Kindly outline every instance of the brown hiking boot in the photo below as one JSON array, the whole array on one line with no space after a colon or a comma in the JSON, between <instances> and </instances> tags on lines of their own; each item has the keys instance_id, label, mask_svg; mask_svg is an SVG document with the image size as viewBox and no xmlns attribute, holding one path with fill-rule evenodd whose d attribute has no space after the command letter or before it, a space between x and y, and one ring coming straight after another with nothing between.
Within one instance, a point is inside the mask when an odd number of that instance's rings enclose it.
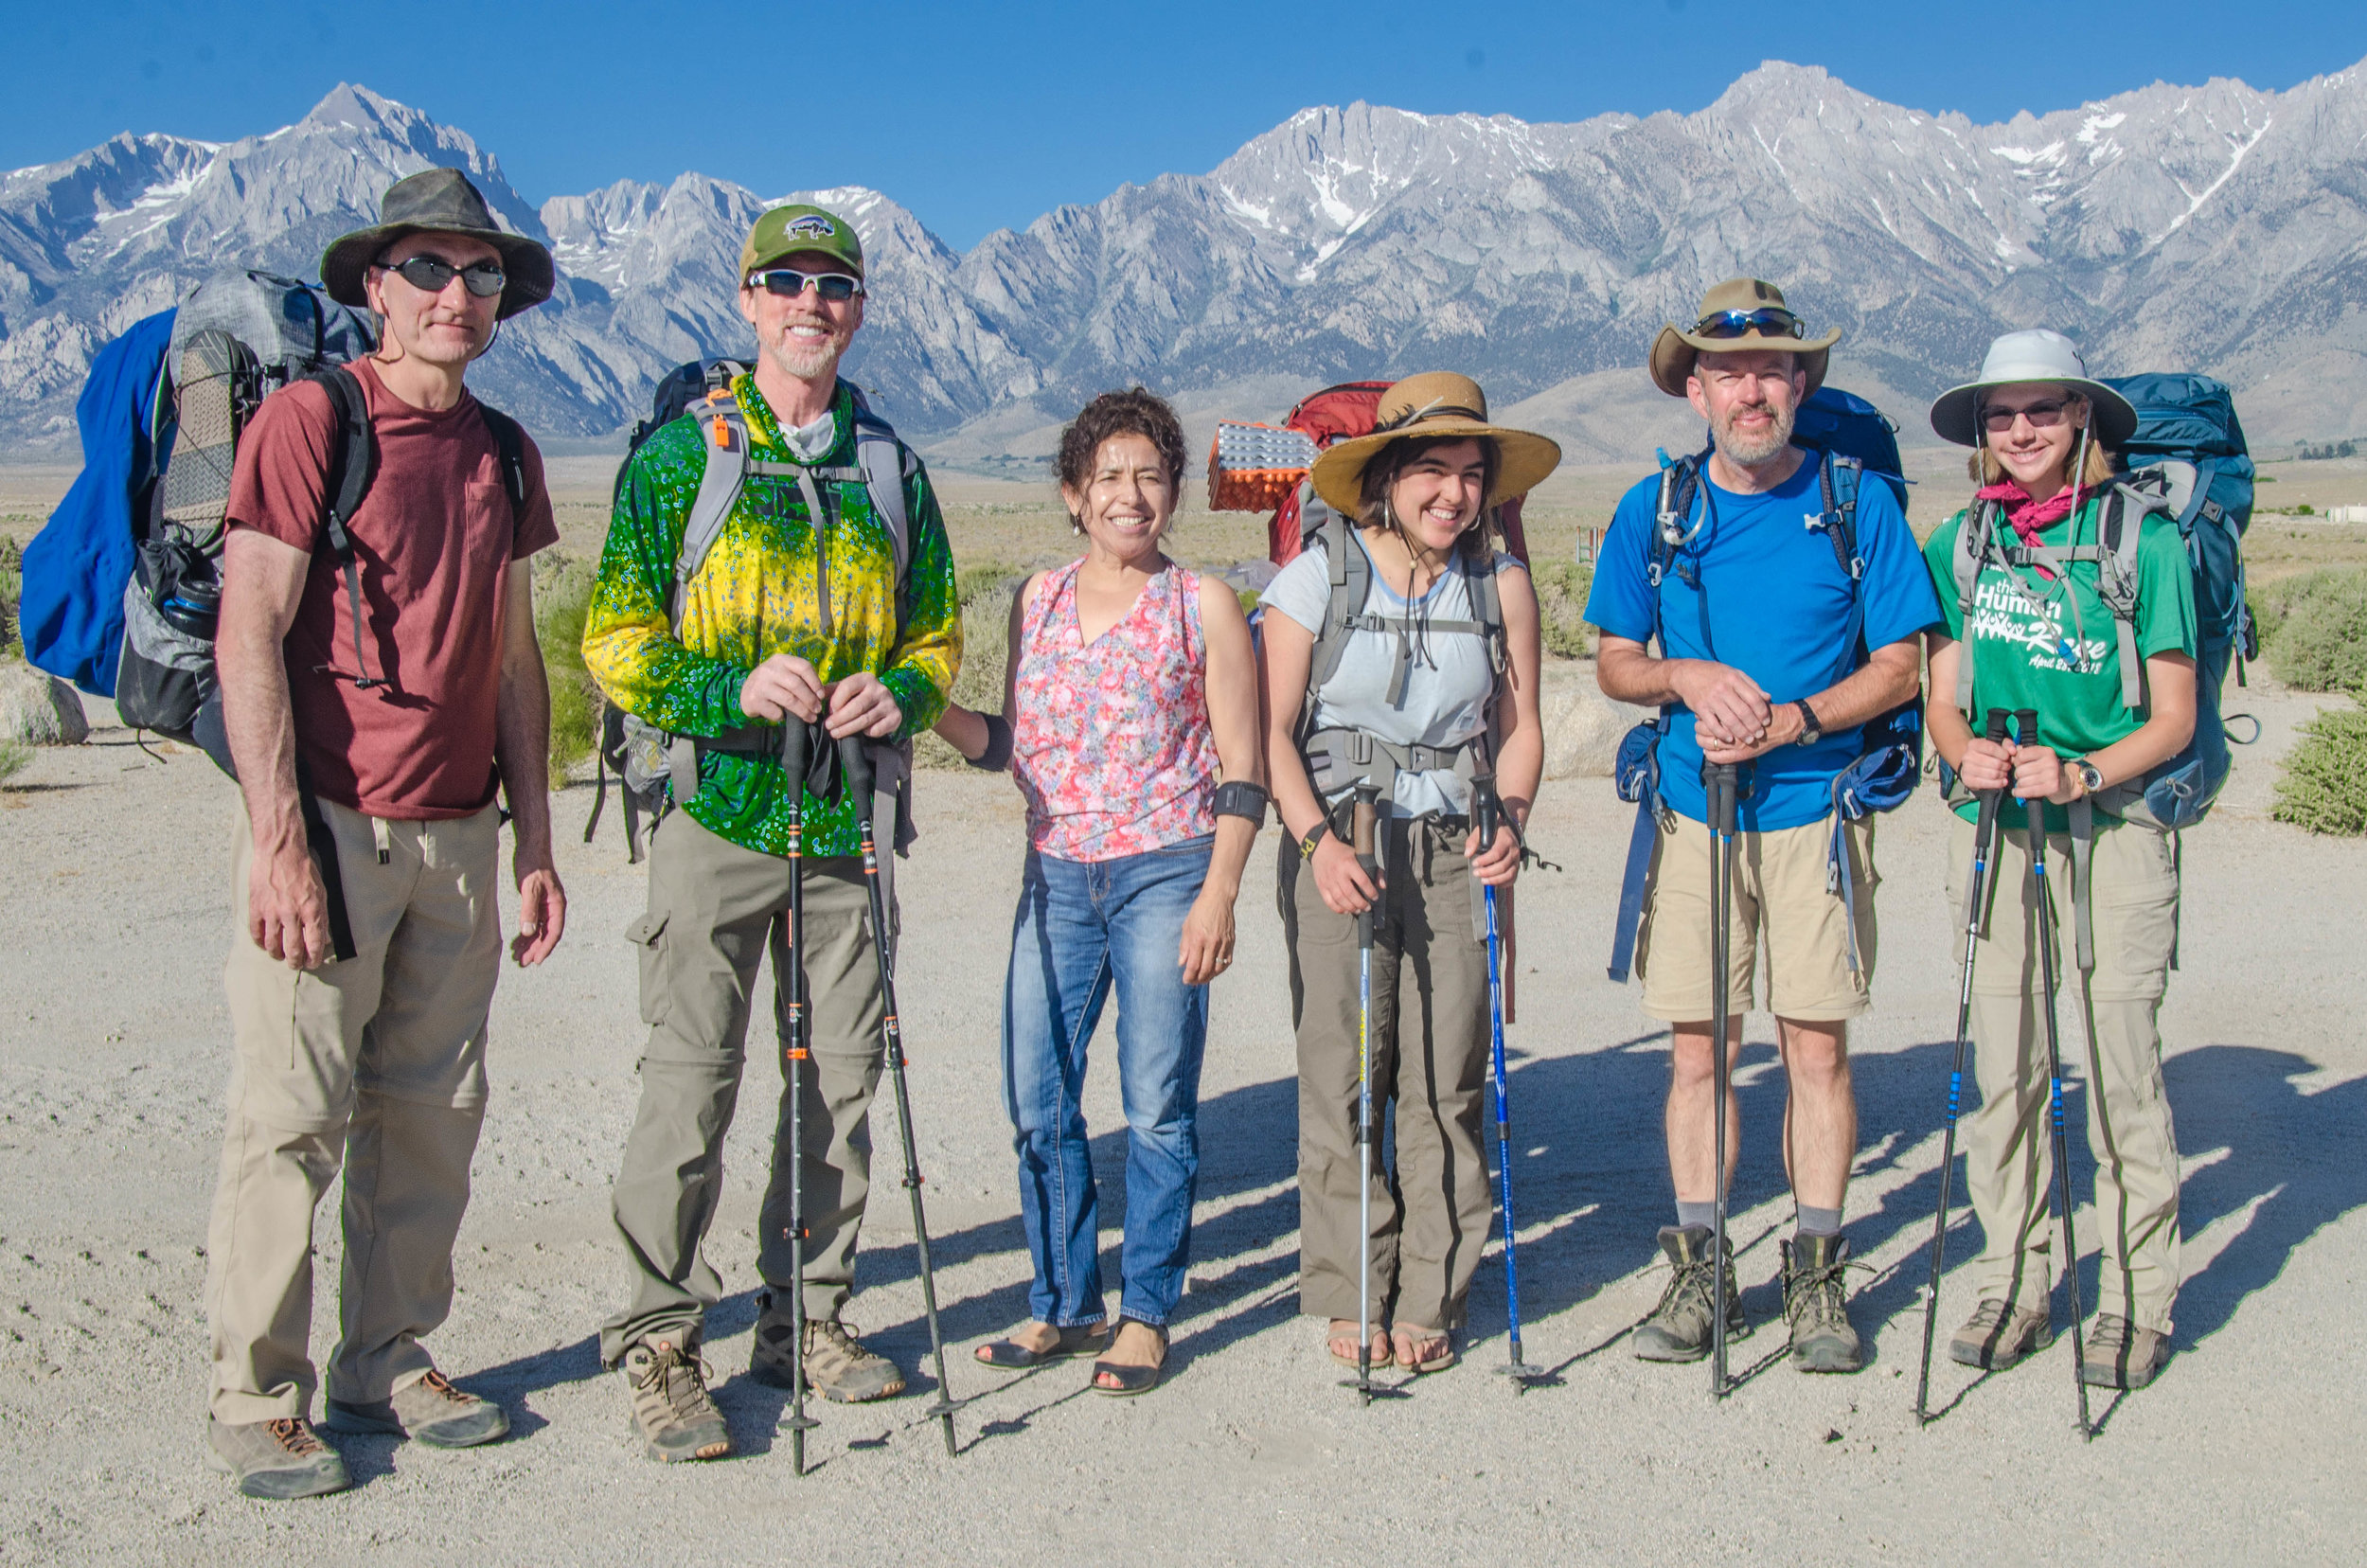
<instances>
[{"instance_id":1,"label":"brown hiking boot","mask_svg":"<svg viewBox=\"0 0 2367 1568\"><path fill-rule=\"evenodd\" d=\"M708 1368L702 1359L666 1340L637 1342L627 1350L620 1367L632 1397L633 1431L643 1441L650 1458L667 1463L722 1457L733 1450L727 1425L705 1389Z\"/></svg>"},{"instance_id":2,"label":"brown hiking boot","mask_svg":"<svg viewBox=\"0 0 2367 1568\"><path fill-rule=\"evenodd\" d=\"M1713 1347L1714 1291L1709 1256L1714 1232L1709 1226L1664 1227L1657 1237L1672 1269L1672 1277L1652 1315L1635 1329L1630 1342L1636 1358L1661 1362L1693 1362L1710 1354ZM1730 1249L1723 1265L1728 1339L1738 1339L1749 1333Z\"/></svg>"},{"instance_id":3,"label":"brown hiking boot","mask_svg":"<svg viewBox=\"0 0 2367 1568\"><path fill-rule=\"evenodd\" d=\"M2149 1384L2169 1355L2168 1336L2158 1331L2135 1327L2126 1318L2110 1314L2099 1314L2093 1331L2085 1338L2080 1376L2090 1385L2128 1390L2142 1389Z\"/></svg>"},{"instance_id":4,"label":"brown hiking boot","mask_svg":"<svg viewBox=\"0 0 2367 1568\"><path fill-rule=\"evenodd\" d=\"M907 1385L903 1373L890 1361L869 1350L838 1319L810 1319L805 1326L806 1375L809 1387L833 1401L854 1403L887 1398L901 1393Z\"/></svg>"},{"instance_id":5,"label":"brown hiking boot","mask_svg":"<svg viewBox=\"0 0 2367 1568\"><path fill-rule=\"evenodd\" d=\"M232 1476L240 1493L257 1499L288 1500L334 1493L352 1485L342 1457L319 1437L308 1420L298 1417L232 1424L208 1417L206 1457L210 1468Z\"/></svg>"},{"instance_id":6,"label":"brown hiking boot","mask_svg":"<svg viewBox=\"0 0 2367 1568\"><path fill-rule=\"evenodd\" d=\"M329 1398L322 1424L328 1430L347 1434L378 1434L406 1436L431 1447L456 1449L477 1446L505 1436L509 1429L506 1415L498 1406L459 1390L435 1370L395 1391L388 1400L351 1404Z\"/></svg>"},{"instance_id":7,"label":"brown hiking boot","mask_svg":"<svg viewBox=\"0 0 2367 1568\"><path fill-rule=\"evenodd\" d=\"M2046 1308L2014 1310L2002 1299L1983 1299L1971 1318L1954 1334L1949 1345L1949 1357L1960 1363L1990 1370L2005 1370L2051 1345L2055 1336Z\"/></svg>"},{"instance_id":8,"label":"brown hiking boot","mask_svg":"<svg viewBox=\"0 0 2367 1568\"><path fill-rule=\"evenodd\" d=\"M1804 1236L1780 1243L1786 1314L1791 1328L1791 1358L1802 1371L1824 1373L1852 1373L1864 1364L1862 1343L1847 1316L1845 1279L1849 1249L1845 1236Z\"/></svg>"}]
</instances>

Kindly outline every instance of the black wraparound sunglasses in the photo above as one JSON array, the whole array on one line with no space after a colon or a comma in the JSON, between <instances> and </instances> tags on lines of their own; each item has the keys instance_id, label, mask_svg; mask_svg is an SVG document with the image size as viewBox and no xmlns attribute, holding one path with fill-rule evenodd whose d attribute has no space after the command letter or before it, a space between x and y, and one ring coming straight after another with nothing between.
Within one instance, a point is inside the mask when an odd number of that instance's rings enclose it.
<instances>
[{"instance_id":1,"label":"black wraparound sunglasses","mask_svg":"<svg viewBox=\"0 0 2367 1568\"><path fill-rule=\"evenodd\" d=\"M502 293L507 283L506 273L499 261L478 261L460 268L432 255L416 255L400 263L375 262L376 267L398 273L414 287L428 294L440 294L455 276L461 277L468 292L478 298L490 298Z\"/></svg>"}]
</instances>

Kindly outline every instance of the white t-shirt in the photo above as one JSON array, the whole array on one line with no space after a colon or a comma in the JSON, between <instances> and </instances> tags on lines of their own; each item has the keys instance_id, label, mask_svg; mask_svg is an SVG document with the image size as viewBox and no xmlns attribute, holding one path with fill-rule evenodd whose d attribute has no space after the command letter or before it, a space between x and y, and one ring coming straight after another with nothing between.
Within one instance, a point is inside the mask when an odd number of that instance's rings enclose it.
<instances>
[{"instance_id":1,"label":"white t-shirt","mask_svg":"<svg viewBox=\"0 0 2367 1568\"><path fill-rule=\"evenodd\" d=\"M1313 728L1358 728L1397 745L1451 746L1482 734L1496 683L1486 638L1476 633L1425 629L1426 623L1479 620L1468 581L1459 570L1447 570L1419 600L1410 601L1393 590L1375 567L1361 613L1386 617L1391 633L1354 632L1332 677L1314 697ZM1259 598L1263 608L1288 616L1313 635L1320 633L1331 591L1327 552L1320 536L1279 572ZM1468 814L1468 788L1450 770L1399 773L1393 796L1397 815ZM1414 654L1403 693L1394 705L1386 699L1397 666L1397 630L1400 625ZM1500 552L1493 557L1492 571L1519 565L1515 558ZM1356 549L1365 548L1357 529L1349 529Z\"/></svg>"}]
</instances>

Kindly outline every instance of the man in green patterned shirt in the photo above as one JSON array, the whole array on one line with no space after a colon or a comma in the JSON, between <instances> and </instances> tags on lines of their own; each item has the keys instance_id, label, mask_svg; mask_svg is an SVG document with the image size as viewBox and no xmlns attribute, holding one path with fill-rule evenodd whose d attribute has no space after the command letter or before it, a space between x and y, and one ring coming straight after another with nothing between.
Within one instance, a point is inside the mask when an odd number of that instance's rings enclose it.
<instances>
[{"instance_id":1,"label":"man in green patterned shirt","mask_svg":"<svg viewBox=\"0 0 2367 1568\"><path fill-rule=\"evenodd\" d=\"M655 1459L708 1459L730 1452L730 1434L708 1395L698 1345L721 1282L700 1250L720 1196L721 1145L738 1097L755 973L769 946L782 971L790 788L804 793L803 953L812 1020L812 1057L801 1063L804 1127L779 1126L759 1229L759 1266L768 1286L756 1333L753 1375L787 1385L792 1373L788 1160L800 1161L805 1198L806 1369L812 1387L840 1401L883 1398L902 1391L905 1376L841 1325L868 1185L868 1111L882 1064L882 1010L851 800L820 801L785 778L778 760L782 719L821 722L830 737L868 736L882 779L904 776L897 751L940 716L961 656L954 574L938 506L923 468L899 445L909 558L899 585L897 549L858 467L854 395L836 371L865 308L861 242L841 218L812 206L766 211L741 249L739 304L759 340L756 369L731 385L748 444L745 484L696 573L676 584L677 554L708 462L740 460L716 444L727 430L697 408L649 437L631 458L619 490L584 637L585 663L613 702L648 726L676 737L671 810L651 831L648 911L629 934L640 949L641 1010L651 1030L640 1063L641 1099L613 1198L633 1283L631 1303L602 1327L603 1363L624 1368L637 1430Z\"/></svg>"}]
</instances>

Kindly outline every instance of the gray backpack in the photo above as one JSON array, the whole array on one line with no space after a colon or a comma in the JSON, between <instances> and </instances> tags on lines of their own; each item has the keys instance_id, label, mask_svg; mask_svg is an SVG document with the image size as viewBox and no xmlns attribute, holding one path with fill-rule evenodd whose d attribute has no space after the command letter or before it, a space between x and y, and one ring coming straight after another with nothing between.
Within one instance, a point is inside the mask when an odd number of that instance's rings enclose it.
<instances>
[{"instance_id":1,"label":"gray backpack","mask_svg":"<svg viewBox=\"0 0 2367 1568\"><path fill-rule=\"evenodd\" d=\"M731 390L733 380L751 368L742 362L720 359L683 365L659 383L651 417L639 424L616 482L619 495L632 452L659 429L684 417L697 420L708 454L703 480L686 517L667 597L670 634L680 640L685 587L699 572L751 475L794 479L815 526L821 633L829 633L829 576L821 521L834 514L823 503L818 481L862 483L895 551L897 630L909 623L911 527L903 486L918 469L918 460L852 383L839 383L852 394L857 464L844 469L755 459L744 415ZM751 724L716 737L685 737L661 729L609 703L603 703L596 794L583 838L592 843L605 802L609 772L614 769L621 783L631 864L642 858L642 817L659 815L670 782L675 805L686 803L698 790L698 761L702 751L759 752L778 747L778 726ZM909 811L898 816L899 839L909 834ZM892 770L881 768L883 786Z\"/></svg>"}]
</instances>

